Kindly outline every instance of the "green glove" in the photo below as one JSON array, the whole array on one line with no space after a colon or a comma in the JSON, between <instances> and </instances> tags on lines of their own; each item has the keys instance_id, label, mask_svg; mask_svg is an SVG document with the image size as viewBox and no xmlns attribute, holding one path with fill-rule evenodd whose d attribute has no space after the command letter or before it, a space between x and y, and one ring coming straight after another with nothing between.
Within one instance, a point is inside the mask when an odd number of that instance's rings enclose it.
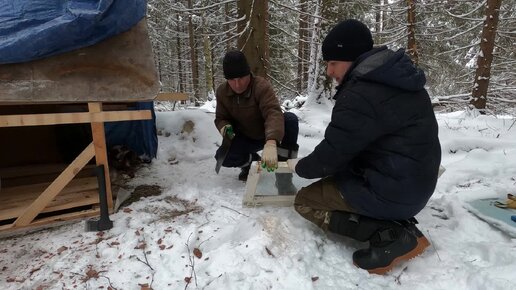
<instances>
[{"instance_id":1,"label":"green glove","mask_svg":"<svg viewBox=\"0 0 516 290\"><path fill-rule=\"evenodd\" d=\"M221 128L220 133L223 137L226 136L230 139L233 139L235 135L233 128L231 124L227 124Z\"/></svg>"}]
</instances>

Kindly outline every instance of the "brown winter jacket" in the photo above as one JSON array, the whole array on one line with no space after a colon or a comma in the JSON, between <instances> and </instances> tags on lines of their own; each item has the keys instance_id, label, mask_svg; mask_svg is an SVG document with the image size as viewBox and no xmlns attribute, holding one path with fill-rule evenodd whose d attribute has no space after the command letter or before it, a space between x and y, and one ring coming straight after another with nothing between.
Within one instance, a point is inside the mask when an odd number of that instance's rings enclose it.
<instances>
[{"instance_id":1,"label":"brown winter jacket","mask_svg":"<svg viewBox=\"0 0 516 290\"><path fill-rule=\"evenodd\" d=\"M218 130L227 124L231 124L236 131L252 139L259 140L263 139L268 140L275 140L279 143L282 139L284 134L284 120L281 108L270 83L264 78L257 76L251 76L249 88L243 93L238 95L234 92L226 81L217 88L216 95L217 102L215 124Z\"/></svg>"}]
</instances>

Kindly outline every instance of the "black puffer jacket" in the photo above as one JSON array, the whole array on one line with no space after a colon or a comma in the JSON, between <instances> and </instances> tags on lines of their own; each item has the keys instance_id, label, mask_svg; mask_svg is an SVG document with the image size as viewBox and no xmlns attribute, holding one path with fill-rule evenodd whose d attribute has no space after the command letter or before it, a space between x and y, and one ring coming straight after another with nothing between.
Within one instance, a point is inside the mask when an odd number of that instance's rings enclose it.
<instances>
[{"instance_id":1,"label":"black puffer jacket","mask_svg":"<svg viewBox=\"0 0 516 290\"><path fill-rule=\"evenodd\" d=\"M298 175L305 178L316 178L333 176L344 199L361 214L380 219L405 219L416 215L427 203L435 188L441 157L441 152L438 136L438 127L428 94L424 88L426 80L423 72L415 67L402 49L396 52L381 46L359 57L347 73L335 96L336 102L332 112L331 121L325 132L325 137L312 153L300 160L296 167Z\"/></svg>"}]
</instances>

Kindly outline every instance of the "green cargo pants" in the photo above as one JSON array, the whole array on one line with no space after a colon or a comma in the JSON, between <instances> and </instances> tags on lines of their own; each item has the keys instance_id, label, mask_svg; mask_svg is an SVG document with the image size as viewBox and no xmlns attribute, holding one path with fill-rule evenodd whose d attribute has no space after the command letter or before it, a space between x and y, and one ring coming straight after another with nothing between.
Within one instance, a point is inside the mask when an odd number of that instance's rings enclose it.
<instances>
[{"instance_id":1,"label":"green cargo pants","mask_svg":"<svg viewBox=\"0 0 516 290\"><path fill-rule=\"evenodd\" d=\"M294 204L295 210L303 217L312 222L326 231L327 231L332 212L337 211L356 212L343 198L338 190L333 177L326 177L303 188L297 193Z\"/></svg>"}]
</instances>

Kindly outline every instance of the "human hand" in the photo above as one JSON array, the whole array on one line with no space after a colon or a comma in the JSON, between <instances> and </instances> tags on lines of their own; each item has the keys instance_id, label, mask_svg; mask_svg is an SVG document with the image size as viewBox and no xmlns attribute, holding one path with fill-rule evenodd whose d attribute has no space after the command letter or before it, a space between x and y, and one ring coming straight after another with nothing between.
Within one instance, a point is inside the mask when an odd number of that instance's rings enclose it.
<instances>
[{"instance_id":1,"label":"human hand","mask_svg":"<svg viewBox=\"0 0 516 290\"><path fill-rule=\"evenodd\" d=\"M268 140L264 146L263 152L262 155L262 167L267 169L268 172L272 172L276 169L278 168L278 163L277 150L276 141L272 140Z\"/></svg>"},{"instance_id":2,"label":"human hand","mask_svg":"<svg viewBox=\"0 0 516 290\"><path fill-rule=\"evenodd\" d=\"M223 137L227 136L229 139L233 139L235 135L233 128L231 124L227 124L220 129L220 133L222 136Z\"/></svg>"},{"instance_id":3,"label":"human hand","mask_svg":"<svg viewBox=\"0 0 516 290\"><path fill-rule=\"evenodd\" d=\"M287 160L287 164L291 171L296 172L295 167L296 169L296 166L299 160L298 158L294 159L289 159Z\"/></svg>"}]
</instances>

